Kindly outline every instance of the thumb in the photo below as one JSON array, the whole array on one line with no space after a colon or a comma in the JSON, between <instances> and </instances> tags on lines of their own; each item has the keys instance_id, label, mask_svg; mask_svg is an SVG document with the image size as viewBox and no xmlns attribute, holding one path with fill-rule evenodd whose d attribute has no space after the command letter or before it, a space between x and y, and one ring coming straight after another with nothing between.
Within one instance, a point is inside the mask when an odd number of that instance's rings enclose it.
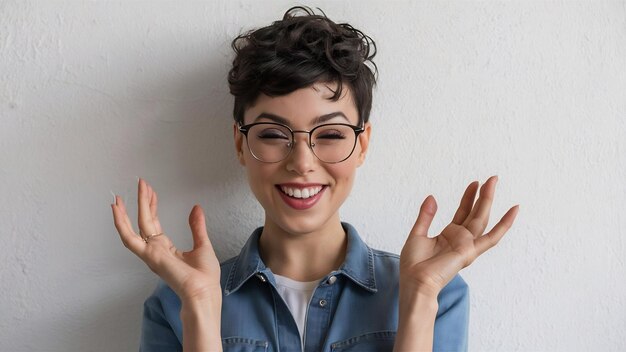
<instances>
[{"instance_id":1,"label":"thumb","mask_svg":"<svg viewBox=\"0 0 626 352\"><path fill-rule=\"evenodd\" d=\"M437 209L437 204L434 197L430 194L423 202L420 208L420 211L416 221L409 235L409 239L415 237L427 237L429 228L436 213Z\"/></svg>"},{"instance_id":2,"label":"thumb","mask_svg":"<svg viewBox=\"0 0 626 352\"><path fill-rule=\"evenodd\" d=\"M191 228L193 239L193 248L194 250L207 244L211 246L208 236L206 228L205 218L203 210L199 205L195 205L192 209L189 218L189 223Z\"/></svg>"}]
</instances>

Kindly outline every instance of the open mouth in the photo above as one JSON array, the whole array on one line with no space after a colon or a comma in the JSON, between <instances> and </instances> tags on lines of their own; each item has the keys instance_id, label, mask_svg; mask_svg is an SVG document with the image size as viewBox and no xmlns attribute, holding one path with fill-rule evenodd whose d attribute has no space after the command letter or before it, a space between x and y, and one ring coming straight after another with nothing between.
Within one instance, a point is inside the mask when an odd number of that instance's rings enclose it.
<instances>
[{"instance_id":1,"label":"open mouth","mask_svg":"<svg viewBox=\"0 0 626 352\"><path fill-rule=\"evenodd\" d=\"M328 187L327 185L321 185L299 188L282 185L275 185L283 201L289 206L297 210L304 210L313 207L322 196Z\"/></svg>"},{"instance_id":2,"label":"open mouth","mask_svg":"<svg viewBox=\"0 0 626 352\"><path fill-rule=\"evenodd\" d=\"M284 194L297 199L307 199L316 195L320 193L325 186L319 186L303 188L295 188L284 186L277 185L278 189Z\"/></svg>"}]
</instances>

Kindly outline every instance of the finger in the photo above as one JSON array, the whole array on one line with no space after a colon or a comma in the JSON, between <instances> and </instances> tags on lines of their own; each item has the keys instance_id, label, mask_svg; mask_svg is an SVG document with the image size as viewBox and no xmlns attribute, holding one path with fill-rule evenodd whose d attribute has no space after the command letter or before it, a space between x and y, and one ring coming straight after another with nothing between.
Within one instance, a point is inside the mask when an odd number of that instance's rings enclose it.
<instances>
[{"instance_id":1,"label":"finger","mask_svg":"<svg viewBox=\"0 0 626 352\"><path fill-rule=\"evenodd\" d=\"M112 204L111 206L113 214L115 226L125 247L127 248L137 255L142 251L144 243L134 232L128 222L124 219L125 215L121 208L118 204Z\"/></svg>"},{"instance_id":2,"label":"finger","mask_svg":"<svg viewBox=\"0 0 626 352\"><path fill-rule=\"evenodd\" d=\"M194 250L200 247L207 246L214 255L213 248L208 236L206 225L205 218L203 210L199 205L195 205L192 210L189 217L189 223L192 231L193 239L194 244L192 245Z\"/></svg>"},{"instance_id":3,"label":"finger","mask_svg":"<svg viewBox=\"0 0 626 352\"><path fill-rule=\"evenodd\" d=\"M481 255L489 249L496 245L505 234L509 230L513 223L518 213L519 209L519 205L516 205L507 211L507 212L497 224L486 234L477 238L475 241L475 247L477 250L477 256Z\"/></svg>"},{"instance_id":4,"label":"finger","mask_svg":"<svg viewBox=\"0 0 626 352\"><path fill-rule=\"evenodd\" d=\"M138 186L138 219L140 231L143 236L148 236L157 233L154 224L152 220L152 216L150 212L149 201L150 203L149 192L150 192L147 184L144 180L140 178Z\"/></svg>"},{"instance_id":5,"label":"finger","mask_svg":"<svg viewBox=\"0 0 626 352\"><path fill-rule=\"evenodd\" d=\"M156 231L156 233L163 233L158 216L157 209L158 198L157 197L157 192L152 190L152 187L149 187L152 192L149 205L152 218Z\"/></svg>"},{"instance_id":6,"label":"finger","mask_svg":"<svg viewBox=\"0 0 626 352\"><path fill-rule=\"evenodd\" d=\"M436 213L437 209L437 204L433 196L429 195L423 202L420 208L419 214L413 227L409 235L409 239L415 236L428 237L428 230Z\"/></svg>"},{"instance_id":7,"label":"finger","mask_svg":"<svg viewBox=\"0 0 626 352\"><path fill-rule=\"evenodd\" d=\"M468 217L467 217L463 223L464 228L465 227L473 234L475 238L483 234L487 226L495 192L495 187L498 179L497 176L491 176L480 189L480 195Z\"/></svg>"},{"instance_id":8,"label":"finger","mask_svg":"<svg viewBox=\"0 0 626 352\"><path fill-rule=\"evenodd\" d=\"M465 220L470 213L473 205L477 190L478 190L479 182L475 181L468 185L462 197L459 207L456 212L452 221L454 224L461 225Z\"/></svg>"},{"instance_id":9,"label":"finger","mask_svg":"<svg viewBox=\"0 0 626 352\"><path fill-rule=\"evenodd\" d=\"M123 219L134 234L135 234L130 218L128 217L127 210L124 203L122 198L120 196L116 196L116 204L122 213L123 215Z\"/></svg>"}]
</instances>

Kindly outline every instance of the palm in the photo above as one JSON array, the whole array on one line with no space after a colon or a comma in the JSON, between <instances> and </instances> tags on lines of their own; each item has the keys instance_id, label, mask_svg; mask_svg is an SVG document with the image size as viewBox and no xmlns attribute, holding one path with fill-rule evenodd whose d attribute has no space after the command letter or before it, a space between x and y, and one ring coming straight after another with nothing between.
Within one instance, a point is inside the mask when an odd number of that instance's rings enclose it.
<instances>
[{"instance_id":1,"label":"palm","mask_svg":"<svg viewBox=\"0 0 626 352\"><path fill-rule=\"evenodd\" d=\"M196 206L192 209L189 219L194 241L194 247L191 251L183 252L177 249L166 235L160 235L145 241L133 231L124 203L120 197L116 197L116 204L112 206L116 226L125 246L138 256L177 293L182 300L189 299L205 299L220 292L220 267L206 232L205 219L200 207ZM161 234L162 230L157 213L157 194L141 179L139 185L139 222L140 232L145 236L152 234Z\"/></svg>"},{"instance_id":2,"label":"palm","mask_svg":"<svg viewBox=\"0 0 626 352\"><path fill-rule=\"evenodd\" d=\"M164 238L168 241L159 246L154 246L150 245L150 251L144 254L144 260L151 270L164 279L181 297L188 298L203 296L203 294L217 291L220 287L219 278L220 273L219 268L219 263L212 251L208 246L202 246L186 252L182 252L175 247L169 238Z\"/></svg>"},{"instance_id":3,"label":"palm","mask_svg":"<svg viewBox=\"0 0 626 352\"><path fill-rule=\"evenodd\" d=\"M511 208L489 233L482 235L487 225L497 179L492 177L481 187L480 196L474 205L474 200L478 186L477 182L471 183L467 188L452 222L436 237L431 238L426 234L436 212L436 203L433 197L429 196L423 203L417 220L401 252L400 267L401 283L413 289L424 289L437 294L460 270L469 265L480 255L497 243L511 226L516 216L518 207Z\"/></svg>"}]
</instances>

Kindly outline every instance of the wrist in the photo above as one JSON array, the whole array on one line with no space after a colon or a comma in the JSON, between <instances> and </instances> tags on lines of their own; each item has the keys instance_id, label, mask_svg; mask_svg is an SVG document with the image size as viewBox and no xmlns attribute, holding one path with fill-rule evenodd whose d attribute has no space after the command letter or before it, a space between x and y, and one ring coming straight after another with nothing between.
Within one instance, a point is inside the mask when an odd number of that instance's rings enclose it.
<instances>
[{"instance_id":1,"label":"wrist","mask_svg":"<svg viewBox=\"0 0 626 352\"><path fill-rule=\"evenodd\" d=\"M183 331L183 350L188 351L222 351L221 340L221 295L218 300L213 299L205 300L186 300L182 302L180 315Z\"/></svg>"},{"instance_id":2,"label":"wrist","mask_svg":"<svg viewBox=\"0 0 626 352\"><path fill-rule=\"evenodd\" d=\"M415 290L405 290L400 292L398 324L398 328L394 347L394 351L432 351L435 321L438 309L438 304L436 295Z\"/></svg>"},{"instance_id":3,"label":"wrist","mask_svg":"<svg viewBox=\"0 0 626 352\"><path fill-rule=\"evenodd\" d=\"M218 303L221 304L222 296L222 291L220 286L216 288L208 288L197 290L192 294L186 293L179 294L179 297L183 305L193 306L202 305L214 305Z\"/></svg>"},{"instance_id":4,"label":"wrist","mask_svg":"<svg viewBox=\"0 0 626 352\"><path fill-rule=\"evenodd\" d=\"M197 315L203 313L208 313L217 312L221 311L222 298L220 294L219 296L214 296L201 299L196 298L192 299L181 299L181 317L183 314L190 315Z\"/></svg>"},{"instance_id":5,"label":"wrist","mask_svg":"<svg viewBox=\"0 0 626 352\"><path fill-rule=\"evenodd\" d=\"M418 290L401 290L399 296L399 309L400 317L420 316L423 318L427 316L436 316L438 309L438 305L437 294L436 294L429 290L422 291Z\"/></svg>"},{"instance_id":6,"label":"wrist","mask_svg":"<svg viewBox=\"0 0 626 352\"><path fill-rule=\"evenodd\" d=\"M399 288L400 296L405 296L410 297L415 299L419 298L425 300L436 300L442 288L437 285L429 283L417 282L410 279L406 279L400 278Z\"/></svg>"}]
</instances>

